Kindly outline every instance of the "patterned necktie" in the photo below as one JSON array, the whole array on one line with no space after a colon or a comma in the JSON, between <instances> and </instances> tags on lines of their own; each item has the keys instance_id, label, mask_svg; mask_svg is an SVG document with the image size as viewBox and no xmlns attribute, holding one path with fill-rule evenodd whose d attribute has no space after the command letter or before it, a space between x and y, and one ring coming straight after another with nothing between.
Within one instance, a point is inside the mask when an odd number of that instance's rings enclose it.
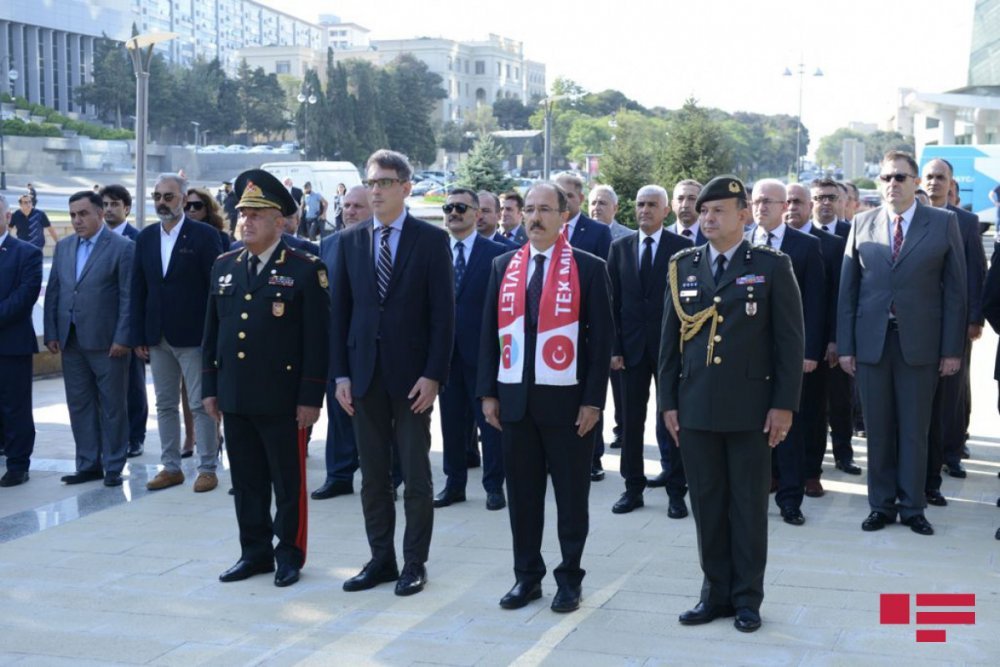
<instances>
[{"instance_id":1,"label":"patterned necktie","mask_svg":"<svg viewBox=\"0 0 1000 667\"><path fill-rule=\"evenodd\" d=\"M76 269L76 279L79 280L91 253L93 242L89 238L84 240L81 240L77 256Z\"/></svg>"},{"instance_id":2,"label":"patterned necktie","mask_svg":"<svg viewBox=\"0 0 1000 667\"><path fill-rule=\"evenodd\" d=\"M892 261L895 262L900 252L904 239L902 225L903 220L902 216L896 216L895 219L892 252Z\"/></svg>"},{"instance_id":3,"label":"patterned necktie","mask_svg":"<svg viewBox=\"0 0 1000 667\"><path fill-rule=\"evenodd\" d=\"M391 232L391 227L387 226L383 226L381 232L378 261L376 270L378 295L380 303L384 301L388 290L392 272L392 258L389 243L389 239Z\"/></svg>"},{"instance_id":4,"label":"patterned necktie","mask_svg":"<svg viewBox=\"0 0 1000 667\"><path fill-rule=\"evenodd\" d=\"M454 264L454 272L455 286L458 287L461 283L466 269L465 248L464 242L460 241L455 243L456 258Z\"/></svg>"},{"instance_id":5,"label":"patterned necktie","mask_svg":"<svg viewBox=\"0 0 1000 667\"><path fill-rule=\"evenodd\" d=\"M544 278L544 270L545 256L541 254L537 254L534 259L536 266L533 274L527 288L528 310L529 322L532 330L536 330L538 321L540 306L540 302Z\"/></svg>"},{"instance_id":6,"label":"patterned necktie","mask_svg":"<svg viewBox=\"0 0 1000 667\"><path fill-rule=\"evenodd\" d=\"M716 258L716 269L714 275L714 279L717 286L720 283L722 278L725 271L726 261L725 255L721 254Z\"/></svg>"},{"instance_id":7,"label":"patterned necktie","mask_svg":"<svg viewBox=\"0 0 1000 667\"><path fill-rule=\"evenodd\" d=\"M249 277L252 279L258 275L259 271L259 266L261 261L258 255L251 255L248 266L249 270Z\"/></svg>"},{"instance_id":8,"label":"patterned necktie","mask_svg":"<svg viewBox=\"0 0 1000 667\"><path fill-rule=\"evenodd\" d=\"M639 274L641 286L644 292L647 290L652 270L653 258L653 238L648 236L643 240L644 247L640 263Z\"/></svg>"}]
</instances>

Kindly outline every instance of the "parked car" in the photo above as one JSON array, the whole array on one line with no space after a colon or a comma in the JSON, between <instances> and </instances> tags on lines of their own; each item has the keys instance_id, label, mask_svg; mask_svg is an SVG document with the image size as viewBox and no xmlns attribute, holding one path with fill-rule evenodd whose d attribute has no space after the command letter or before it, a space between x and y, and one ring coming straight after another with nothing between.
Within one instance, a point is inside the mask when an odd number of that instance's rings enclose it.
<instances>
[{"instance_id":1,"label":"parked car","mask_svg":"<svg viewBox=\"0 0 1000 667\"><path fill-rule=\"evenodd\" d=\"M217 144L212 145L208 145L202 146L197 149L197 152L202 153L219 153L225 151L225 146Z\"/></svg>"},{"instance_id":2,"label":"parked car","mask_svg":"<svg viewBox=\"0 0 1000 667\"><path fill-rule=\"evenodd\" d=\"M246 152L250 153L274 153L275 151L274 147L264 144L266 145L257 145L251 148Z\"/></svg>"},{"instance_id":3,"label":"parked car","mask_svg":"<svg viewBox=\"0 0 1000 667\"><path fill-rule=\"evenodd\" d=\"M248 152L249 148L247 146L240 144L233 144L225 147L225 152L236 153L241 153Z\"/></svg>"},{"instance_id":4,"label":"parked car","mask_svg":"<svg viewBox=\"0 0 1000 667\"><path fill-rule=\"evenodd\" d=\"M411 190L411 196L423 196L432 189L441 187L443 184L437 180L431 179L425 179L414 185Z\"/></svg>"}]
</instances>

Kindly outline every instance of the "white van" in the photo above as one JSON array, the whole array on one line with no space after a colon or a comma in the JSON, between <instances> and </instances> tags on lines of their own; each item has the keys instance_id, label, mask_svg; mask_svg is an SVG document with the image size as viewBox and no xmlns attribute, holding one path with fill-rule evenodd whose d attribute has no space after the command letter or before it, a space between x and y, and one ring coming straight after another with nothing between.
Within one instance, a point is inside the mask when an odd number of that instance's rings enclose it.
<instances>
[{"instance_id":1,"label":"white van","mask_svg":"<svg viewBox=\"0 0 1000 667\"><path fill-rule=\"evenodd\" d=\"M314 191L318 192L330 202L337 191L338 184L342 183L349 189L356 185L361 185L361 178L359 170L352 163L344 161L308 161L304 162L270 162L261 165L261 169L269 172L277 177L282 182L287 178L291 178L294 187L302 188L304 183L310 182Z\"/></svg>"}]
</instances>

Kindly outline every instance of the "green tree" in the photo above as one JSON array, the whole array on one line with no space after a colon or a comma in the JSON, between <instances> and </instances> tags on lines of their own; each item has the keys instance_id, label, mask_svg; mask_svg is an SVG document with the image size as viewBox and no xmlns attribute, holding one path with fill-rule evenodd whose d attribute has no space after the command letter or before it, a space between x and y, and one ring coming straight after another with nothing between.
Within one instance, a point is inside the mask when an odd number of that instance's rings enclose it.
<instances>
[{"instance_id":1,"label":"green tree","mask_svg":"<svg viewBox=\"0 0 1000 667\"><path fill-rule=\"evenodd\" d=\"M383 71L380 81L379 96L382 102L382 125L385 130L390 148L402 152L415 162L425 164L433 162L436 156L436 145L430 117L438 100L445 98L447 94L441 85L442 78L429 70L426 64L409 54L403 54L392 61Z\"/></svg>"},{"instance_id":2,"label":"green tree","mask_svg":"<svg viewBox=\"0 0 1000 667\"><path fill-rule=\"evenodd\" d=\"M322 117L327 141L323 146L323 153L331 158L340 160L358 155L354 123L356 116L355 111L356 99L348 93L348 77L346 68L340 62L334 66L332 48L328 53L326 94L327 104Z\"/></svg>"},{"instance_id":3,"label":"green tree","mask_svg":"<svg viewBox=\"0 0 1000 667\"><path fill-rule=\"evenodd\" d=\"M876 163L880 162L884 154L891 150L900 150L915 153L915 142L914 137L905 135L894 131L889 132L878 130L864 137L865 147L865 161Z\"/></svg>"},{"instance_id":4,"label":"green tree","mask_svg":"<svg viewBox=\"0 0 1000 667\"><path fill-rule=\"evenodd\" d=\"M615 139L610 142L599 163L601 182L611 185L619 196L619 210L616 218L623 224L635 227L634 200L635 195L642 186L655 182L656 155L662 148L663 139L655 139L660 126L654 124L637 112L623 112L616 115Z\"/></svg>"},{"instance_id":5,"label":"green tree","mask_svg":"<svg viewBox=\"0 0 1000 667\"><path fill-rule=\"evenodd\" d=\"M669 135L663 150L659 153L656 168L657 182L674 183L686 178L691 178L704 182L732 168L730 143L721 123L711 118L707 110L698 106L695 99L689 98L669 122Z\"/></svg>"},{"instance_id":6,"label":"green tree","mask_svg":"<svg viewBox=\"0 0 1000 667\"><path fill-rule=\"evenodd\" d=\"M488 190L495 193L507 191L512 187L513 183L504 170L503 163L505 156L503 148L489 134L481 134L466 157L459 165L456 171L456 184L476 190Z\"/></svg>"},{"instance_id":7,"label":"green tree","mask_svg":"<svg viewBox=\"0 0 1000 667\"><path fill-rule=\"evenodd\" d=\"M324 152L333 142L330 136L331 131L326 120L327 116L328 102L327 98L323 91L317 71L309 68L305 74L301 89L299 94L316 96L316 103L309 103L308 99L300 103L295 114L296 133L299 138L305 159L310 160L320 159L324 156Z\"/></svg>"},{"instance_id":8,"label":"green tree","mask_svg":"<svg viewBox=\"0 0 1000 667\"><path fill-rule=\"evenodd\" d=\"M841 128L836 130L831 134L823 137L820 141L816 153L816 161L822 168L831 165L838 165L842 163L842 153L844 140L849 139L865 140L865 136L861 133L847 128Z\"/></svg>"},{"instance_id":9,"label":"green tree","mask_svg":"<svg viewBox=\"0 0 1000 667\"><path fill-rule=\"evenodd\" d=\"M95 41L92 75L92 81L75 88L76 101L82 105L93 105L100 119L114 124L116 128L121 128L125 119L135 112L135 77L129 57L123 43L111 40L105 36Z\"/></svg>"},{"instance_id":10,"label":"green tree","mask_svg":"<svg viewBox=\"0 0 1000 667\"><path fill-rule=\"evenodd\" d=\"M382 125L382 101L379 96L379 72L372 63L360 60L349 60L343 63L347 74L348 90L354 101L354 147L356 152L352 155L344 158L357 165L363 164L369 155L378 149L388 145L386 133Z\"/></svg>"},{"instance_id":11,"label":"green tree","mask_svg":"<svg viewBox=\"0 0 1000 667\"><path fill-rule=\"evenodd\" d=\"M271 134L285 129L286 109L284 105L284 92L275 74L267 74L260 66L252 71L244 59L239 65L236 104L242 128L246 131L248 141L252 135L259 134L267 137Z\"/></svg>"},{"instance_id":12,"label":"green tree","mask_svg":"<svg viewBox=\"0 0 1000 667\"><path fill-rule=\"evenodd\" d=\"M521 100L510 98L502 98L495 101L492 107L492 111L500 128L507 130L514 130L527 129L532 112L530 108L525 106Z\"/></svg>"}]
</instances>

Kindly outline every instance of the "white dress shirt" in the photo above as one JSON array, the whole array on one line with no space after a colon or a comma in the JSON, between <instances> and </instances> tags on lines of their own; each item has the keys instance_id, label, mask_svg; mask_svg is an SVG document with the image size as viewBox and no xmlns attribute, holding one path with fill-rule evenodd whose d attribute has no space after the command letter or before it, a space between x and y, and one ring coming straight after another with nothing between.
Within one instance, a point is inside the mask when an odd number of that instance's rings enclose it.
<instances>
[{"instance_id":1,"label":"white dress shirt","mask_svg":"<svg viewBox=\"0 0 1000 667\"><path fill-rule=\"evenodd\" d=\"M160 249L163 277L167 273L173 250L180 235L186 217L182 215L177 224L168 232L161 222L160 227Z\"/></svg>"}]
</instances>

